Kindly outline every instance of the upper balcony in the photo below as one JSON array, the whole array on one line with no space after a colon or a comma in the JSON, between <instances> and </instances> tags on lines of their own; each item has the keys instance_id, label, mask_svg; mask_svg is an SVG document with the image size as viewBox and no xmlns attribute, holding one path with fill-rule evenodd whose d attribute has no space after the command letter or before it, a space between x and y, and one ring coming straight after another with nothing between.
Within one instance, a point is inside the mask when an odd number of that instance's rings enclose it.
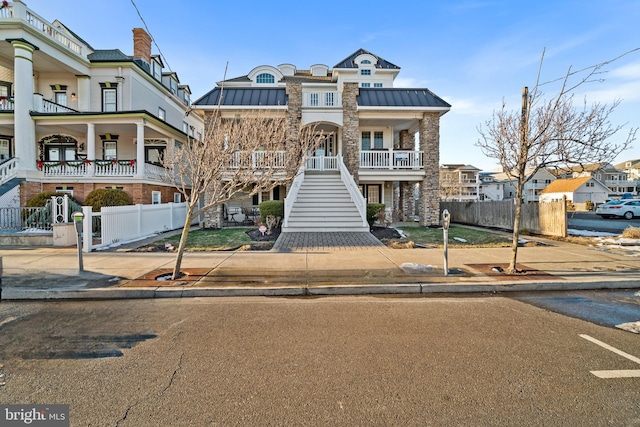
<instances>
[{"instance_id":1,"label":"upper balcony","mask_svg":"<svg viewBox=\"0 0 640 427\"><path fill-rule=\"evenodd\" d=\"M73 40L62 31L51 23L44 19L28 8L24 3L18 2L13 2L0 10L0 20L22 20L42 34L81 57L86 59L87 51L86 47Z\"/></svg>"},{"instance_id":2,"label":"upper balcony","mask_svg":"<svg viewBox=\"0 0 640 427\"><path fill-rule=\"evenodd\" d=\"M78 111L66 106L44 99L42 94L34 94L34 106L33 111L41 113L76 113ZM0 97L0 112L10 112L14 111L14 105L13 98L4 97Z\"/></svg>"},{"instance_id":3,"label":"upper balcony","mask_svg":"<svg viewBox=\"0 0 640 427\"><path fill-rule=\"evenodd\" d=\"M341 93L337 91L308 91L304 90L302 94L302 108L341 108L342 104Z\"/></svg>"}]
</instances>

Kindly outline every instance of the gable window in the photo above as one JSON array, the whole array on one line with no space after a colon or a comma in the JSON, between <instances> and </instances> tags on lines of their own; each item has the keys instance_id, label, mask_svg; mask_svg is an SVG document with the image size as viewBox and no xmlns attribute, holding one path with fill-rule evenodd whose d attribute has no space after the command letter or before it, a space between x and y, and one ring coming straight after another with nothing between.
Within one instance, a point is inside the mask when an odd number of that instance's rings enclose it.
<instances>
[{"instance_id":1,"label":"gable window","mask_svg":"<svg viewBox=\"0 0 640 427\"><path fill-rule=\"evenodd\" d=\"M362 60L361 63L362 64L371 64L371 61L364 59L366 60Z\"/></svg>"},{"instance_id":2,"label":"gable window","mask_svg":"<svg viewBox=\"0 0 640 427\"><path fill-rule=\"evenodd\" d=\"M361 71L360 69L360 74L364 76L368 76L371 75L371 70L369 69L362 69Z\"/></svg>"},{"instance_id":3,"label":"gable window","mask_svg":"<svg viewBox=\"0 0 640 427\"><path fill-rule=\"evenodd\" d=\"M263 74L259 74L256 78L256 83L263 84L271 84L275 83L275 78L272 74L266 73L261 73Z\"/></svg>"},{"instance_id":4,"label":"gable window","mask_svg":"<svg viewBox=\"0 0 640 427\"><path fill-rule=\"evenodd\" d=\"M166 112L163 108L159 108L158 111L158 118L164 121L166 120Z\"/></svg>"}]
</instances>

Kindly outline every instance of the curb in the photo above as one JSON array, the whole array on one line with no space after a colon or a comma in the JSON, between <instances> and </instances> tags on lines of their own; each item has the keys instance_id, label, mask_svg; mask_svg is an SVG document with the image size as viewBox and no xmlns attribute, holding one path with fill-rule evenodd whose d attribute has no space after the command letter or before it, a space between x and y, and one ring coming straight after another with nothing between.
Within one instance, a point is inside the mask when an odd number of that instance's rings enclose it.
<instances>
[{"instance_id":1,"label":"curb","mask_svg":"<svg viewBox=\"0 0 640 427\"><path fill-rule=\"evenodd\" d=\"M1 301L38 300L109 300L132 299L181 298L210 297L247 297L254 296L275 297L298 296L343 296L382 295L386 294L409 295L467 293L485 293L586 290L611 289L640 289L640 283L636 280L619 280L615 281L567 282L556 281L515 282L496 284L483 283L463 284L396 284L328 286L310 287L306 286L272 287L214 288L169 288L165 287L125 288L61 289L35 290L20 288L3 288L1 296Z\"/></svg>"}]
</instances>

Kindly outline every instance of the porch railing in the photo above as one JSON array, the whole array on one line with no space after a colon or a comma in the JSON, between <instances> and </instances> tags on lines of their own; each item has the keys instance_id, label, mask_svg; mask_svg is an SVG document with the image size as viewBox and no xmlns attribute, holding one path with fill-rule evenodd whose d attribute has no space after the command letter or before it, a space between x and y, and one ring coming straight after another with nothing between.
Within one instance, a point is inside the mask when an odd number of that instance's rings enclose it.
<instances>
[{"instance_id":1,"label":"porch railing","mask_svg":"<svg viewBox=\"0 0 640 427\"><path fill-rule=\"evenodd\" d=\"M89 177L93 176L102 177L132 177L136 175L138 171L136 160L84 160L62 161L40 161L36 164L40 170L42 170L45 177ZM146 178L160 180L164 174L162 167L147 163L145 163L144 174Z\"/></svg>"},{"instance_id":2,"label":"porch railing","mask_svg":"<svg viewBox=\"0 0 640 427\"><path fill-rule=\"evenodd\" d=\"M360 168L369 169L424 169L423 160L424 151L392 150L373 150L369 151L360 151Z\"/></svg>"},{"instance_id":3,"label":"porch railing","mask_svg":"<svg viewBox=\"0 0 640 427\"><path fill-rule=\"evenodd\" d=\"M281 169L286 167L286 151L257 151L251 152L239 151L234 153L233 158L229 167L234 168L245 168L258 169L268 167Z\"/></svg>"},{"instance_id":4,"label":"porch railing","mask_svg":"<svg viewBox=\"0 0 640 427\"><path fill-rule=\"evenodd\" d=\"M338 163L338 156L313 156L308 158L306 164L306 169L314 171L335 171L339 170Z\"/></svg>"},{"instance_id":5,"label":"porch railing","mask_svg":"<svg viewBox=\"0 0 640 427\"><path fill-rule=\"evenodd\" d=\"M8 181L16 176L16 174L18 163L18 158L11 158L0 163L0 185Z\"/></svg>"}]
</instances>

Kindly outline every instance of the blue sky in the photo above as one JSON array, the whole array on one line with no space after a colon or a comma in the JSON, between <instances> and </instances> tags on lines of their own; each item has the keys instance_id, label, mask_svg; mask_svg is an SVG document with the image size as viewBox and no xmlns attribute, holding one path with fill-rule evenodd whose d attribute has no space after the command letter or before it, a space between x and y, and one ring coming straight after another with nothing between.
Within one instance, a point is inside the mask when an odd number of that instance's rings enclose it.
<instances>
[{"instance_id":1,"label":"blue sky","mask_svg":"<svg viewBox=\"0 0 640 427\"><path fill-rule=\"evenodd\" d=\"M325 64L331 67L358 49L364 48L402 68L394 86L428 88L451 104L453 109L441 118L441 163L466 163L491 171L497 166L494 160L486 158L474 145L479 139L478 126L488 120L504 100L510 109L519 109L522 86L534 86L542 51L546 49L541 81L562 77L569 68L580 69L615 58L640 46L640 3L636 0L541 0L524 2L508 0L432 1L428 0L387 2L353 0L313 2L283 0L276 2L246 0L242 2L210 0L134 0L167 64L192 91L194 100L203 95L222 79L228 61L228 78L244 75L257 65L295 64L298 69L307 69L314 64ZM25 0L27 6L48 21L58 19L97 49L118 48L128 55L133 53L131 28L144 26L131 0L95 1L79 0ZM604 81L583 86L577 96L578 105L586 95L588 102L622 101L613 118L615 124L629 123L624 130L640 126L640 50L607 65ZM615 160L640 159L639 141ZM545 91L553 95L555 85L546 85ZM623 140L624 132L616 135L615 140Z\"/></svg>"}]
</instances>

